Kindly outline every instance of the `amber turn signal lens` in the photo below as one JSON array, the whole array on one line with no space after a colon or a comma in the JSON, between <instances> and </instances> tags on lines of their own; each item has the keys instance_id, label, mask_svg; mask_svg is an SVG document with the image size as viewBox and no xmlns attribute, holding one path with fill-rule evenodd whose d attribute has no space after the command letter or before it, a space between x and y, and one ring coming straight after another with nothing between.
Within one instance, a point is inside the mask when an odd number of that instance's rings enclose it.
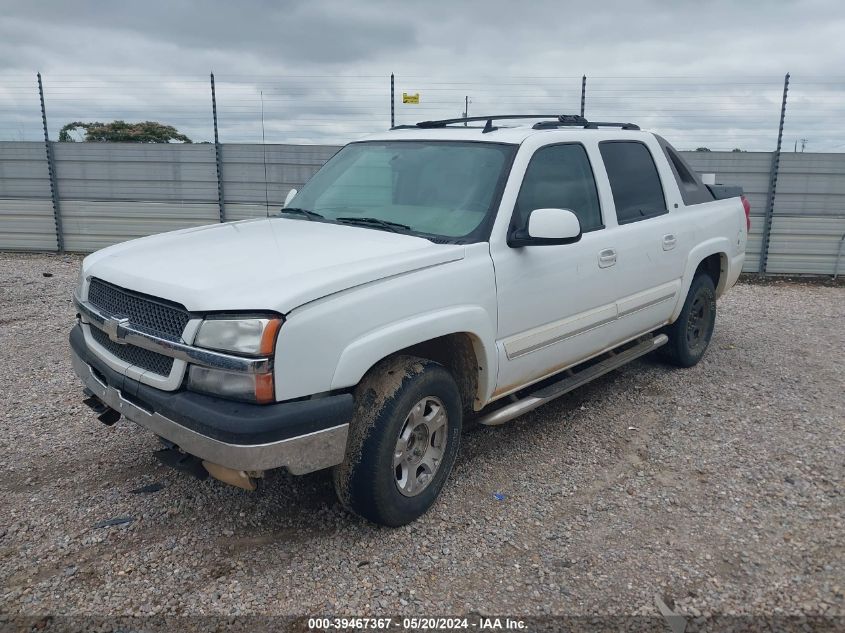
<instances>
[{"instance_id":1,"label":"amber turn signal lens","mask_svg":"<svg viewBox=\"0 0 845 633\"><path fill-rule=\"evenodd\" d=\"M275 398L274 395L274 378L272 373L267 374L259 374L255 376L255 402L263 404L273 402Z\"/></svg>"},{"instance_id":2,"label":"amber turn signal lens","mask_svg":"<svg viewBox=\"0 0 845 633\"><path fill-rule=\"evenodd\" d=\"M259 348L259 353L262 355L270 355L273 353L277 334L281 325L281 319L270 319L267 323L263 331Z\"/></svg>"}]
</instances>

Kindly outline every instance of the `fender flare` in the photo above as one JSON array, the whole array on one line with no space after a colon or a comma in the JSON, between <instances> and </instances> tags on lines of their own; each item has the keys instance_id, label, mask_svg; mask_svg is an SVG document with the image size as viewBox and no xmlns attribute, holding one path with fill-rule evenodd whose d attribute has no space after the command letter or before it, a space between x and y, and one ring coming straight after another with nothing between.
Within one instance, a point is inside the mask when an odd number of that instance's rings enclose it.
<instances>
[{"instance_id":1,"label":"fender flare","mask_svg":"<svg viewBox=\"0 0 845 633\"><path fill-rule=\"evenodd\" d=\"M342 351L333 375L331 385L332 389L346 388L358 384L369 369L384 358L400 350L435 338L458 333L465 333L471 338L479 368L477 400L486 403L495 387L498 367L495 344L495 327L486 311L482 307L466 305L452 307L421 314L381 326L350 342Z\"/></svg>"}]
</instances>

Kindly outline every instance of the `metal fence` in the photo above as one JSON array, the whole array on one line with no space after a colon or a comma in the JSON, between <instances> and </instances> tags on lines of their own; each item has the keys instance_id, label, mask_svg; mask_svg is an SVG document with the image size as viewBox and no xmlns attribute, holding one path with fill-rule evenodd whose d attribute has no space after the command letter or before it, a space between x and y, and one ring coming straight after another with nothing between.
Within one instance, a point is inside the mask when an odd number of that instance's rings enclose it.
<instances>
[{"instance_id":1,"label":"metal fence","mask_svg":"<svg viewBox=\"0 0 845 633\"><path fill-rule=\"evenodd\" d=\"M773 153L697 152L683 152L686 159L699 173L715 173L719 182L741 185L750 201L752 210L752 227L747 248L745 271L784 274L834 274L845 233L845 154L831 153L781 153L770 224L766 225L765 216L769 199ZM761 268L761 244L768 240L768 249Z\"/></svg>"},{"instance_id":2,"label":"metal fence","mask_svg":"<svg viewBox=\"0 0 845 633\"><path fill-rule=\"evenodd\" d=\"M241 74L191 75L85 74L27 74L0 71L0 140L42 140L45 126L51 140L59 140L59 131L70 122L155 121L173 126L195 142L318 144L340 144L396 124L476 114L539 112L582 113L592 120L629 120L670 139L678 149L774 151L782 108L785 72L759 75L659 76L625 77L594 74L533 76L509 74L467 76L458 66L433 70L430 75L390 74L351 75ZM845 152L845 76L799 74L790 76L783 142L786 151ZM77 129L69 137L79 141L84 135Z\"/></svg>"},{"instance_id":3,"label":"metal fence","mask_svg":"<svg viewBox=\"0 0 845 633\"><path fill-rule=\"evenodd\" d=\"M56 189L52 189L44 143L20 142L0 142L0 250L60 250L88 252L125 240L161 232L216 222L265 216L269 209L278 209L288 190L305 182L339 148L335 146L309 146L233 144L220 146L222 199L219 195L215 145L203 144L54 143L53 161Z\"/></svg>"},{"instance_id":4,"label":"metal fence","mask_svg":"<svg viewBox=\"0 0 845 633\"><path fill-rule=\"evenodd\" d=\"M263 216L279 209L289 188L301 186L339 147L326 145L201 144L52 143L53 181L44 142L0 142L0 249L39 251L92 251L117 242L178 228ZM684 152L686 159L701 173L715 173L719 182L742 184L752 204L752 227L745 270L751 272L807 274L834 274L845 228L845 154L785 153L781 156L771 222L764 222L771 188L772 152ZM760 270L762 243L768 242L768 251Z\"/></svg>"}]
</instances>

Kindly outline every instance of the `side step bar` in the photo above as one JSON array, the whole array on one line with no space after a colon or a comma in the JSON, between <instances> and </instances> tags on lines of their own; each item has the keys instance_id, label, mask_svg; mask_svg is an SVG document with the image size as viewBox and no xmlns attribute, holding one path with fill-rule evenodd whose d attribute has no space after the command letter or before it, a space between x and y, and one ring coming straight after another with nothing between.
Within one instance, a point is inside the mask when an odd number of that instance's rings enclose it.
<instances>
[{"instance_id":1,"label":"side step bar","mask_svg":"<svg viewBox=\"0 0 845 633\"><path fill-rule=\"evenodd\" d=\"M534 392L526 397L480 417L478 423L490 426L495 426L503 424L569 392L639 357L649 353L668 342L668 337L664 334L660 334L621 352L609 351L605 359L580 371L573 372L567 371L568 375L557 382Z\"/></svg>"}]
</instances>

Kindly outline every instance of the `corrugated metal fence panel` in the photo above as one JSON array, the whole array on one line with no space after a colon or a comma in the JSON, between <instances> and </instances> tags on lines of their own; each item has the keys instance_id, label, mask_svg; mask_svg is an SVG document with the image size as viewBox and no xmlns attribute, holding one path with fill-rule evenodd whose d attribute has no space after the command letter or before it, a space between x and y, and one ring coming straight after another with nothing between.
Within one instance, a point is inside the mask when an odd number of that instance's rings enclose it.
<instances>
[{"instance_id":1,"label":"corrugated metal fence panel","mask_svg":"<svg viewBox=\"0 0 845 633\"><path fill-rule=\"evenodd\" d=\"M46 151L43 143L29 142L0 142L0 198L51 198L49 175L46 158Z\"/></svg>"},{"instance_id":2,"label":"corrugated metal fence panel","mask_svg":"<svg viewBox=\"0 0 845 633\"><path fill-rule=\"evenodd\" d=\"M0 250L47 251L57 251L57 244L52 204L51 199L12 199L0 198Z\"/></svg>"},{"instance_id":3,"label":"corrugated metal fence panel","mask_svg":"<svg viewBox=\"0 0 845 633\"><path fill-rule=\"evenodd\" d=\"M831 217L845 217L845 154L794 153L790 152L781 154L775 206L775 215Z\"/></svg>"},{"instance_id":4,"label":"corrugated metal fence panel","mask_svg":"<svg viewBox=\"0 0 845 633\"><path fill-rule=\"evenodd\" d=\"M278 213L282 204L267 206L263 201L260 203L238 203L226 202L226 217L227 221L236 221L250 219L261 218Z\"/></svg>"},{"instance_id":5,"label":"corrugated metal fence panel","mask_svg":"<svg viewBox=\"0 0 845 633\"><path fill-rule=\"evenodd\" d=\"M765 193L768 185L768 177L771 165L772 156L771 152L691 152L687 151L681 153L690 165L700 173L717 173L717 182L741 184L750 191L756 193Z\"/></svg>"},{"instance_id":6,"label":"corrugated metal fence panel","mask_svg":"<svg viewBox=\"0 0 845 633\"><path fill-rule=\"evenodd\" d=\"M840 216L845 214L845 153L802 153L786 152L781 154L774 211L776 215ZM687 161L700 173L715 173L717 182L742 185L752 205L752 213L756 215L765 213L772 153L741 152L682 152Z\"/></svg>"},{"instance_id":7,"label":"corrugated metal fence panel","mask_svg":"<svg viewBox=\"0 0 845 633\"><path fill-rule=\"evenodd\" d=\"M15 250L53 251L57 249L57 245L49 177L44 144L35 142L1 142L0 147L0 249Z\"/></svg>"},{"instance_id":8,"label":"corrugated metal fence panel","mask_svg":"<svg viewBox=\"0 0 845 633\"><path fill-rule=\"evenodd\" d=\"M748 273L758 272L759 268L759 261L762 238L762 218L752 218L752 225L750 230L746 247L746 255L742 271Z\"/></svg>"},{"instance_id":9,"label":"corrugated metal fence panel","mask_svg":"<svg viewBox=\"0 0 845 633\"><path fill-rule=\"evenodd\" d=\"M163 232L219 222L217 203L178 202L88 201L67 201L62 202L63 223L65 234L65 248L70 251L89 252L127 240Z\"/></svg>"},{"instance_id":10,"label":"corrugated metal fence panel","mask_svg":"<svg viewBox=\"0 0 845 633\"><path fill-rule=\"evenodd\" d=\"M214 146L209 144L147 144L125 143L55 143L54 147L59 194L62 200L134 200L165 201L170 203L191 202L209 202L218 200Z\"/></svg>"},{"instance_id":11,"label":"corrugated metal fence panel","mask_svg":"<svg viewBox=\"0 0 845 633\"><path fill-rule=\"evenodd\" d=\"M781 154L766 272L797 274L833 274L840 240L845 230L845 154L829 154L785 152ZM717 182L742 185L752 205L752 230L750 235L744 272L758 272L762 222L768 198L767 192L772 155L768 153L700 152L684 152L686 159L699 173L715 173Z\"/></svg>"},{"instance_id":12,"label":"corrugated metal fence panel","mask_svg":"<svg viewBox=\"0 0 845 633\"><path fill-rule=\"evenodd\" d=\"M716 173L716 181L725 184L741 185L752 207L752 224L746 248L746 257L742 272L752 273L758 271L762 234L763 219L767 200L772 154L767 152L682 152L688 163L700 173Z\"/></svg>"},{"instance_id":13,"label":"corrugated metal fence panel","mask_svg":"<svg viewBox=\"0 0 845 633\"><path fill-rule=\"evenodd\" d=\"M774 216L767 267L768 273L819 274L833 274L841 238L845 233L845 217Z\"/></svg>"},{"instance_id":14,"label":"corrugated metal fence panel","mask_svg":"<svg viewBox=\"0 0 845 633\"><path fill-rule=\"evenodd\" d=\"M772 157L770 152L681 152L689 164L700 173L715 173L717 182L725 184L733 184L742 186L746 196L751 204L752 216L761 217L765 214Z\"/></svg>"},{"instance_id":15,"label":"corrugated metal fence panel","mask_svg":"<svg viewBox=\"0 0 845 633\"><path fill-rule=\"evenodd\" d=\"M339 150L340 146L312 145L271 145L227 144L222 146L223 176L224 189L226 202L265 204L265 196L269 203L271 210L280 208L290 188L299 188L330 158ZM227 219L232 216L227 211ZM266 181L265 178L265 159L266 161Z\"/></svg>"},{"instance_id":16,"label":"corrugated metal fence panel","mask_svg":"<svg viewBox=\"0 0 845 633\"><path fill-rule=\"evenodd\" d=\"M218 221L216 169L213 145L55 143L56 168L66 235L65 240L68 250L89 251L131 238ZM845 154L787 153L782 154L769 259L769 272L832 274L838 241L845 229ZM290 188L300 188L340 147L323 146L231 144L222 146L224 185L228 220L262 217L269 211L265 201L265 158L267 167L267 195L270 213L277 212ZM0 249L55 250L56 242L48 170L42 142L1 142L0 147ZM741 184L751 201L753 218L744 271L753 273L757 268L772 153L683 152L689 162L698 172L715 173L719 182Z\"/></svg>"}]
</instances>

